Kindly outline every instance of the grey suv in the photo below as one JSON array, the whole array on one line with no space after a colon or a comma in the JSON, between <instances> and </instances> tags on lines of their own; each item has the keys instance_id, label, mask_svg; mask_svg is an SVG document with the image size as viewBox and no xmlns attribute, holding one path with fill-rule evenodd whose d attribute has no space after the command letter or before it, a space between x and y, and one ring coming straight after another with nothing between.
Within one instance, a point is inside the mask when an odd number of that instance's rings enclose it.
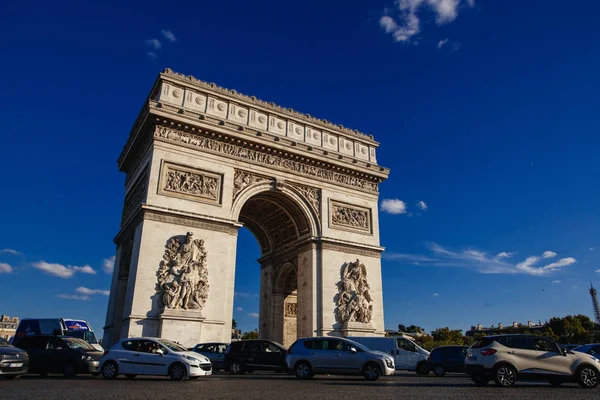
<instances>
[{"instance_id":1,"label":"grey suv","mask_svg":"<svg viewBox=\"0 0 600 400\"><path fill-rule=\"evenodd\" d=\"M288 350L286 360L288 368L300 379L310 379L316 374L349 374L362 375L368 380L376 380L382 375L394 375L395 369L393 358L384 353L372 350L362 345L347 339L326 337L298 339Z\"/></svg>"},{"instance_id":2,"label":"grey suv","mask_svg":"<svg viewBox=\"0 0 600 400\"><path fill-rule=\"evenodd\" d=\"M500 335L484 337L478 340L468 349L465 361L465 367L474 382L479 385L486 385L492 378L498 386L507 387L513 386L518 380L544 380L557 387L564 382L578 382L583 388L593 388L598 385L600 378L600 361L591 355L568 350L550 339L542 337L529 335Z\"/></svg>"}]
</instances>

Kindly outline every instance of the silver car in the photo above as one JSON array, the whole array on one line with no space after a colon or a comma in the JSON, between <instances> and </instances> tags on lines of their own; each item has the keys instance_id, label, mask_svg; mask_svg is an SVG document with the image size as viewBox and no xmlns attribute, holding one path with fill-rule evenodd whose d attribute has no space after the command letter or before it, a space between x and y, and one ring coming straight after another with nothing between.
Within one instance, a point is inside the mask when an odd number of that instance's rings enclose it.
<instances>
[{"instance_id":1,"label":"silver car","mask_svg":"<svg viewBox=\"0 0 600 400\"><path fill-rule=\"evenodd\" d=\"M393 358L384 353L372 350L360 344L347 339L327 337L316 337L314 338L306 338L297 340L288 350L286 358L288 369L300 379L310 379L316 374L363 375L366 380L376 380L382 375L386 376L393 375L395 371L395 367Z\"/></svg>"}]
</instances>

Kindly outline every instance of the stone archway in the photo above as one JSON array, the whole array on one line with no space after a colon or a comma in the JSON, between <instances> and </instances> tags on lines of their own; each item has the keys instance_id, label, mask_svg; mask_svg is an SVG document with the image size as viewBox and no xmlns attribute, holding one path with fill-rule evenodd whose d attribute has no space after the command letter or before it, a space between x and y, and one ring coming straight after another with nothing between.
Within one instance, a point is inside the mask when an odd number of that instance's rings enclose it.
<instances>
[{"instance_id":1,"label":"stone archway","mask_svg":"<svg viewBox=\"0 0 600 400\"><path fill-rule=\"evenodd\" d=\"M245 226L256 236L261 248L261 281L259 331L261 336L288 344L298 336L365 334L381 336L384 332L383 303L378 216L378 184L387 178L390 171L378 165L376 155L378 143L370 136L186 76L165 69L158 78L132 130L118 162L120 170L126 173L125 197L120 230L114 240L117 247L104 339L107 346L127 336L160 336L190 346L203 341L230 341L238 228Z\"/></svg>"}]
</instances>

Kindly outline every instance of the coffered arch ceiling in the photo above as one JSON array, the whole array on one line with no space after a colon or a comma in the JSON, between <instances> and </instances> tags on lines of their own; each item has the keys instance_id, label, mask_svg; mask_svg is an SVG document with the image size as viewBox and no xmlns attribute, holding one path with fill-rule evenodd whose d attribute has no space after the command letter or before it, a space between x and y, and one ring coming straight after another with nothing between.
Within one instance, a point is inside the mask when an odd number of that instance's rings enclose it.
<instances>
[{"instance_id":1,"label":"coffered arch ceiling","mask_svg":"<svg viewBox=\"0 0 600 400\"><path fill-rule=\"evenodd\" d=\"M281 193L264 192L253 196L244 203L239 216L239 220L252 232L259 242L261 249L263 255L276 251L293 243L302 237L310 233L310 224L308 218L300 207L289 197Z\"/></svg>"}]
</instances>

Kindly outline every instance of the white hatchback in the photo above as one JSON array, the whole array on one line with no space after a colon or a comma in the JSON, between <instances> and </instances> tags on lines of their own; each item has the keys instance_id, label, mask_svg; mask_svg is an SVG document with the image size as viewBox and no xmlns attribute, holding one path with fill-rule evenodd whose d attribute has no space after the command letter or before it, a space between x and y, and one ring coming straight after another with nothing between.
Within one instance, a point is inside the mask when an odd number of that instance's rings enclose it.
<instances>
[{"instance_id":1,"label":"white hatchback","mask_svg":"<svg viewBox=\"0 0 600 400\"><path fill-rule=\"evenodd\" d=\"M100 372L105 379L114 379L121 374L125 375L128 379L132 379L139 375L152 375L169 376L172 380L179 381L188 378L193 379L212 374L212 366L208 358L200 354L189 351L185 348L169 340L149 337L122 339L106 352L100 361Z\"/></svg>"}]
</instances>

